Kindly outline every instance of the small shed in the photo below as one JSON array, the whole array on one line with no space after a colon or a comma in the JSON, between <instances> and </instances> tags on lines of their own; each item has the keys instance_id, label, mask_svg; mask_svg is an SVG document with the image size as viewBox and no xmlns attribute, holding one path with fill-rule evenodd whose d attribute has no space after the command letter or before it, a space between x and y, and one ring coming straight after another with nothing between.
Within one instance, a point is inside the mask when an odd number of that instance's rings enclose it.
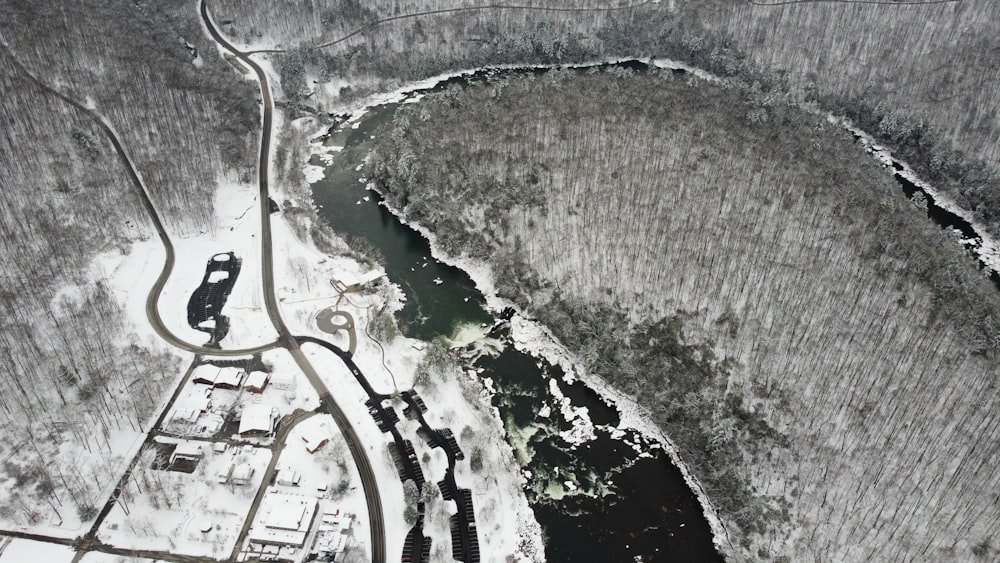
<instances>
[{"instance_id":1,"label":"small shed","mask_svg":"<svg viewBox=\"0 0 1000 563\"><path fill-rule=\"evenodd\" d=\"M217 482L221 484L227 483L233 475L235 464L231 463L219 470L217 474Z\"/></svg>"},{"instance_id":2,"label":"small shed","mask_svg":"<svg viewBox=\"0 0 1000 563\"><path fill-rule=\"evenodd\" d=\"M249 392L256 393L262 393L269 383L269 374L262 372L253 372L248 375L244 381L244 389Z\"/></svg>"},{"instance_id":3,"label":"small shed","mask_svg":"<svg viewBox=\"0 0 1000 563\"><path fill-rule=\"evenodd\" d=\"M200 443L194 442L181 442L177 446L171 454L170 461L171 464L178 460L187 460L196 461L201 459L204 454Z\"/></svg>"},{"instance_id":4,"label":"small shed","mask_svg":"<svg viewBox=\"0 0 1000 563\"><path fill-rule=\"evenodd\" d=\"M287 467L279 470L276 476L276 484L282 486L298 486L301 479L301 475L289 467Z\"/></svg>"}]
</instances>

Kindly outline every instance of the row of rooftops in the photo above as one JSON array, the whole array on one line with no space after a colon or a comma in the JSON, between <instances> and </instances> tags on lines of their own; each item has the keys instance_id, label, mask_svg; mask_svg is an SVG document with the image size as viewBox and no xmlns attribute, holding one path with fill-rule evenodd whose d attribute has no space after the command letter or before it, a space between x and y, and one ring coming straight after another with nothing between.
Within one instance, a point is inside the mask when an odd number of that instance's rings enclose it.
<instances>
[{"instance_id":1,"label":"row of rooftops","mask_svg":"<svg viewBox=\"0 0 1000 563\"><path fill-rule=\"evenodd\" d=\"M295 388L295 380L293 374L270 374L258 371L254 371L248 374L244 371L230 368L220 368L214 371L203 369L195 375L192 381L196 384L208 385L214 388L227 389L237 389L241 387L248 392L262 393L269 383L277 389L290 390Z\"/></svg>"}]
</instances>

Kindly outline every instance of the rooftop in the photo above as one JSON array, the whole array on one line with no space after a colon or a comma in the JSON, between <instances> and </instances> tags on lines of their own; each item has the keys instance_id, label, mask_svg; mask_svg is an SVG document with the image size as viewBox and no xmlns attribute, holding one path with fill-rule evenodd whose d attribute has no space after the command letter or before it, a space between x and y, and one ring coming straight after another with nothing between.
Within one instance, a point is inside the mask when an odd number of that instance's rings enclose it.
<instances>
[{"instance_id":1,"label":"rooftop","mask_svg":"<svg viewBox=\"0 0 1000 563\"><path fill-rule=\"evenodd\" d=\"M270 405L262 404L253 404L244 408L240 421L239 432L241 434L254 431L269 432L273 429L273 422L274 418L273 409Z\"/></svg>"},{"instance_id":2,"label":"rooftop","mask_svg":"<svg viewBox=\"0 0 1000 563\"><path fill-rule=\"evenodd\" d=\"M292 545L300 546L304 543L317 508L316 498L278 493L270 489L261 502L257 517L252 526L249 536L251 542Z\"/></svg>"}]
</instances>

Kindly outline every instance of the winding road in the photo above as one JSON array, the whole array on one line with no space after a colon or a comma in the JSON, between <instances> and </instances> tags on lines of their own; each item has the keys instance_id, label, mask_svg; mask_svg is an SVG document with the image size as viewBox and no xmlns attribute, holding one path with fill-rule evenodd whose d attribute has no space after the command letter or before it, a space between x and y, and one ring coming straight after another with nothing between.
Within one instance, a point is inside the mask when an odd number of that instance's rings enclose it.
<instances>
[{"instance_id":1,"label":"winding road","mask_svg":"<svg viewBox=\"0 0 1000 563\"><path fill-rule=\"evenodd\" d=\"M175 260L174 247L145 185L119 137L113 129L100 115L72 98L53 88L38 78L13 55L8 46L4 45L10 56L12 63L30 80L40 88L63 101L85 115L98 126L111 142L114 149L124 165L129 179L135 188L164 248L165 254L164 266L147 295L146 306L146 315L149 322L159 336L175 347L196 354L218 356L246 356L280 347L279 341L248 348L227 350L202 346L190 343L173 334L167 327L159 314L158 301L164 287L172 272Z\"/></svg>"},{"instance_id":2,"label":"winding road","mask_svg":"<svg viewBox=\"0 0 1000 563\"><path fill-rule=\"evenodd\" d=\"M145 310L148 321L156 333L174 347L197 355L214 356L246 356L281 347L287 348L318 394L321 402L320 412L326 412L333 417L345 439L359 472L365 494L370 523L372 562L383 563L386 559L385 529L381 502L373 469L357 435L346 416L304 354L282 319L274 290L273 260L269 200L269 165L273 104L266 75L258 64L223 38L210 18L205 0L201 0L199 7L201 16L209 34L215 42L253 70L259 83L263 102L261 144L258 164L262 253L262 282L266 310L278 335L277 341L243 349L218 349L190 343L172 333L161 318L158 308L159 298L173 270L175 259L174 247L147 188L115 130L96 112L45 83L20 63L4 42L3 46L14 65L38 87L55 96L84 114L98 126L111 142L155 229L165 252L164 266L147 295ZM82 540L103 552L135 554L134 550L117 550L96 541L96 524L87 536L75 542L81 553L89 550ZM73 541L6 531L8 535L61 543ZM178 556L177 561L194 560ZM107 504L113 505L114 497Z\"/></svg>"},{"instance_id":3,"label":"winding road","mask_svg":"<svg viewBox=\"0 0 1000 563\"><path fill-rule=\"evenodd\" d=\"M210 17L206 0L200 0L199 7L201 17L211 38L220 46L253 70L259 83L263 106L261 141L258 170L262 253L262 276L266 310L279 336L278 343L289 351L319 395L322 410L333 417L345 439L359 472L365 494L370 523L372 562L384 563L386 556L385 529L381 502L373 469L359 438L346 416L302 351L297 340L291 334L281 316L274 290L273 262L269 199L269 179L270 143L272 131L273 102L266 72L247 54L237 49L223 37Z\"/></svg>"}]
</instances>

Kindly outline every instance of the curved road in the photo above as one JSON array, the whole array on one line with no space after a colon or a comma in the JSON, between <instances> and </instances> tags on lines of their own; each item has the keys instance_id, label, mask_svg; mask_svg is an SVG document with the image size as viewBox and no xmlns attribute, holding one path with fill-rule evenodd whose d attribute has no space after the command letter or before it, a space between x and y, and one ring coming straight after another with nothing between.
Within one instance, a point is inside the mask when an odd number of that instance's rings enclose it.
<instances>
[{"instance_id":1,"label":"curved road","mask_svg":"<svg viewBox=\"0 0 1000 563\"><path fill-rule=\"evenodd\" d=\"M274 290L273 263L269 201L269 176L268 172L272 126L273 104L267 78L262 68L245 53L237 49L224 38L214 25L209 14L206 0L200 0L199 7L201 17L210 35L215 42L253 70L259 83L263 104L261 143L258 168L262 253L262 274L266 309L277 332L281 346L287 348L319 395L321 407L333 417L345 439L359 472L366 498L371 530L372 562L384 563L386 556L385 531L381 502L373 469L358 437L346 416L302 351L297 340L290 333L281 316Z\"/></svg>"},{"instance_id":2,"label":"curved road","mask_svg":"<svg viewBox=\"0 0 1000 563\"><path fill-rule=\"evenodd\" d=\"M172 345L180 349L197 354L220 356L246 356L278 347L280 342L274 342L250 348L225 350L192 344L176 336L167 328L159 314L157 305L159 297L172 271L175 259L175 255L172 243L164 227L160 216L152 202L145 184L139 176L133 163L117 135L108 123L97 113L40 80L17 59L7 45L3 45L13 64L40 88L62 100L84 114L102 130L111 142L113 147L125 166L128 177L136 189L144 207L152 222L165 251L166 256L163 268L148 294L146 304L146 313L148 320L158 335Z\"/></svg>"}]
</instances>

